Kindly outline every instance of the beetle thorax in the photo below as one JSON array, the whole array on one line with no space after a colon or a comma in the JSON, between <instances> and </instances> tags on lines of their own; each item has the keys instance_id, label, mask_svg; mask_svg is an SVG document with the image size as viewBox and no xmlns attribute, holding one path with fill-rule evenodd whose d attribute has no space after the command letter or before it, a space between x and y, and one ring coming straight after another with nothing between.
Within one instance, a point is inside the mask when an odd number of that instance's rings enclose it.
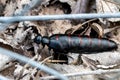
<instances>
[{"instance_id":1,"label":"beetle thorax","mask_svg":"<svg viewBox=\"0 0 120 80\"><path fill-rule=\"evenodd\" d=\"M42 37L42 41L41 41L43 45L48 45L49 43L49 38L47 37Z\"/></svg>"}]
</instances>

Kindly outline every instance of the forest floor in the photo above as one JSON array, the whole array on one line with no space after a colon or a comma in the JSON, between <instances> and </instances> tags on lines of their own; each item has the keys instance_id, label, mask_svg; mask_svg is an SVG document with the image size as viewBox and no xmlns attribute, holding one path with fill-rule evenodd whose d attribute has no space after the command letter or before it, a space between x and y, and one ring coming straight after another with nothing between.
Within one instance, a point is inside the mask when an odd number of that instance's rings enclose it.
<instances>
[{"instance_id":1,"label":"forest floor","mask_svg":"<svg viewBox=\"0 0 120 80\"><path fill-rule=\"evenodd\" d=\"M34 60L49 67L54 69L62 74L70 75L69 80L120 80L120 72L114 72L114 70L119 70L120 66L120 49L119 51L120 45L119 47L120 41L120 18L99 18L97 19L82 19L62 20L58 20L36 21L24 21L16 22L8 24L5 26L0 27L1 32L0 33L0 47L4 48L17 53L28 57L32 60ZM49 50L47 45L43 49L43 45L41 44L35 44L34 39L39 33L40 35L49 37L53 35L54 34L64 34L73 35L73 34L98 38L106 38L113 41L117 43L118 49L116 50L105 52L98 52L91 54L77 53L79 54L73 53L69 53L66 55L67 59L64 59L60 60L58 56L58 59L56 60L52 58L57 56L53 55L55 54L52 55L48 53L54 53L54 51L50 51ZM40 15L38 16L47 15L59 15L66 14L95 13L115 13L119 12L120 6L120 4L117 3L111 0L91 0L42 0L37 5L33 7L27 12L23 14L29 16ZM41 80L39 79L47 80L51 80L51 78L49 74L37 69L26 63L23 63L15 59L14 59L2 54L0 54L0 74L10 79L11 80ZM17 15L26 5L30 4L32 0L0 0L0 16L4 16L4 17ZM108 71L113 70L114 73L109 73L111 72L102 73L98 71L100 70L104 70ZM89 72L92 71L96 71L96 74L92 75L86 75L91 73ZM77 72L81 73L79 75L75 75L75 73L79 73Z\"/></svg>"}]
</instances>

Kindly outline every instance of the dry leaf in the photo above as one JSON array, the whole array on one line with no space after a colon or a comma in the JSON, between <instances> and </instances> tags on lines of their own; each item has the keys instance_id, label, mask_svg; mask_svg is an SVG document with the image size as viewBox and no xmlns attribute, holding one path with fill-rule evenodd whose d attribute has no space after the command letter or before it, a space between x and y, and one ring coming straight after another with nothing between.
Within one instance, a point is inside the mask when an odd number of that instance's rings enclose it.
<instances>
[{"instance_id":1,"label":"dry leaf","mask_svg":"<svg viewBox=\"0 0 120 80\"><path fill-rule=\"evenodd\" d=\"M12 16L14 13L17 6L17 3L12 1L9 2L11 3L7 3L4 11L4 16Z\"/></svg>"},{"instance_id":2,"label":"dry leaf","mask_svg":"<svg viewBox=\"0 0 120 80\"><path fill-rule=\"evenodd\" d=\"M90 1L91 0L78 0L76 4L75 5L72 10L72 14L77 14L84 13L88 13L89 12L89 8L91 7L87 7L91 5L89 5ZM71 19L72 24L77 24L82 23L86 21L85 19L73 19L72 21Z\"/></svg>"},{"instance_id":3,"label":"dry leaf","mask_svg":"<svg viewBox=\"0 0 120 80\"><path fill-rule=\"evenodd\" d=\"M64 64L60 65L62 64L47 64L48 66L56 70L61 73L65 74L69 73L82 72L91 71L91 69L89 68L87 68L82 65L77 65L79 66L75 65L77 66L72 65L68 65ZM98 79L93 76L95 75L89 75L85 76L75 76L69 77L69 80L92 80L96 79L96 80Z\"/></svg>"},{"instance_id":4,"label":"dry leaf","mask_svg":"<svg viewBox=\"0 0 120 80\"><path fill-rule=\"evenodd\" d=\"M112 51L114 52L108 52L98 53L94 54L96 53L92 54L86 54L88 55L82 54L84 55L91 59L96 61L96 60L100 62L100 64L105 65L110 65L119 64L120 60L120 57L119 52L118 52Z\"/></svg>"},{"instance_id":5,"label":"dry leaf","mask_svg":"<svg viewBox=\"0 0 120 80\"><path fill-rule=\"evenodd\" d=\"M98 33L99 37L103 37L103 33L104 31L102 27L98 24L96 23L92 23L91 26L94 30Z\"/></svg>"},{"instance_id":6,"label":"dry leaf","mask_svg":"<svg viewBox=\"0 0 120 80\"><path fill-rule=\"evenodd\" d=\"M96 0L97 12L98 13L118 13L119 11L119 9L116 4L103 0ZM112 21L110 22L115 22L120 21L120 18L106 18L105 20ZM104 20L105 19L101 19L100 17L100 21L104 23Z\"/></svg>"},{"instance_id":7,"label":"dry leaf","mask_svg":"<svg viewBox=\"0 0 120 80\"><path fill-rule=\"evenodd\" d=\"M75 5L76 1L74 0L59 0L60 2L67 3L69 4L71 8Z\"/></svg>"},{"instance_id":8,"label":"dry leaf","mask_svg":"<svg viewBox=\"0 0 120 80\"><path fill-rule=\"evenodd\" d=\"M0 0L0 4L1 3L5 5L7 0Z\"/></svg>"},{"instance_id":9,"label":"dry leaf","mask_svg":"<svg viewBox=\"0 0 120 80\"><path fill-rule=\"evenodd\" d=\"M71 33L78 30L83 27L81 24L74 26L67 20L53 20L49 21L37 21L31 22L33 21L18 22L15 24L10 25L9 27L4 33L0 34L0 38L3 34L4 37L1 37L4 39L0 39L0 47L2 47L18 53L22 53L22 55L26 55L32 58L35 54L37 57L37 61L45 62L46 57L50 56L48 47L46 45L43 50L43 48L41 44L40 45L33 42L35 41L33 40L36 35L40 34L43 36L48 36L48 37L53 34L57 34L61 33L64 34L66 30L73 28L75 30L71 32ZM46 65L62 73L82 72L92 71L90 66L92 66L96 68L94 69L98 69L95 67L104 68L108 68L114 67L110 65L115 65L119 64L120 61L119 54L118 52L109 52L111 53L101 54L95 54L87 55L86 64L88 65L87 67L82 64L78 65L60 64L53 64L51 63ZM63 4L67 4L67 6L69 9L73 9L73 8L78 0L53 0L53 3L52 2L51 4L52 0L42 0L42 6L40 5L34 8L25 15L48 15L61 14L65 14L66 6L66 5ZM14 76L12 77L17 77L17 75L21 75L22 74L21 79L21 80L25 80L34 79L32 80L40 79L40 76L46 77L45 76L49 74L41 72L37 69L30 66L26 68L22 71L24 72L20 74L22 66L23 68L23 63L21 62L22 63L17 62L20 64L15 64L17 67L14 72ZM22 10L25 5L30 3L30 0L17 0L19 1L13 0L8 0L6 4L6 0L1 0L0 2L5 5L5 10L3 10L5 16L9 16L13 14L16 14ZM91 28L89 24L93 23L93 27L97 33L101 36L102 36L102 31L101 26L94 22L94 20L90 20L82 24L83 25L88 24L88 25L83 31L84 33L88 34L92 31L90 29L86 29L88 28ZM91 80L100 80L98 79L102 77L98 77L95 75L89 75L85 76L76 76L68 78L71 80ZM0 63L1 66L5 65L6 62L9 62L9 59L5 57L7 56L2 56L1 61L5 61ZM76 61L79 54L72 54L73 60L69 57L69 62L73 62ZM118 10L114 5L113 8L110 8L114 11L113 9L116 9L115 13ZM97 64L93 62L98 60L100 63L100 65ZM103 5L107 5L107 3L103 2L103 0L101 1ZM74 8L76 9L80 8L78 7ZM59 3L55 3L54 5L54 2L58 2ZM111 75L107 75L107 76L111 76L112 77ZM84 5L85 7L88 5ZM84 8L83 6L83 10L85 10ZM85 60L83 60L84 62L85 64ZM50 52L53 53L53 51ZM109 8L108 6L107 9ZM118 35L117 38L119 37ZM37 73L37 77L36 75Z\"/></svg>"}]
</instances>

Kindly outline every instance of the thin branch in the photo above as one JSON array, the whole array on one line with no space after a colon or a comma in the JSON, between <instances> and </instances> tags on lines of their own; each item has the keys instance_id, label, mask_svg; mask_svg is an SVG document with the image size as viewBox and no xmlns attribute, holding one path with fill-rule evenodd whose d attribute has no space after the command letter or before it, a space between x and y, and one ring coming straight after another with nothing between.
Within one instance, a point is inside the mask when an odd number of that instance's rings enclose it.
<instances>
[{"instance_id":1,"label":"thin branch","mask_svg":"<svg viewBox=\"0 0 120 80\"><path fill-rule=\"evenodd\" d=\"M76 73L78 72L73 73L63 74L64 76L68 77L72 77L76 76L74 77L79 76L89 75L102 74L111 73L120 72L120 69L112 69L110 70L98 70L92 71L80 72ZM40 79L46 80L47 79L56 79L56 77L54 76L49 76L45 77L41 77Z\"/></svg>"},{"instance_id":2,"label":"thin branch","mask_svg":"<svg viewBox=\"0 0 120 80\"><path fill-rule=\"evenodd\" d=\"M85 23L80 24L80 26L77 26L75 30L73 30L72 34L77 30L78 30L84 25L90 22L97 20L98 19L90 19L90 20L83 22Z\"/></svg>"}]
</instances>

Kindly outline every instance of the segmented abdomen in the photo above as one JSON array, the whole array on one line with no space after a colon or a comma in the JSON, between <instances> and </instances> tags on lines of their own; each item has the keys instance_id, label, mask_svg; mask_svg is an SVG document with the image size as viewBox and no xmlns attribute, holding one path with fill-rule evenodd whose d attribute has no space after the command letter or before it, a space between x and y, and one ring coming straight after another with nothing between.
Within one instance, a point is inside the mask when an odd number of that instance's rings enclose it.
<instances>
[{"instance_id":1,"label":"segmented abdomen","mask_svg":"<svg viewBox=\"0 0 120 80\"><path fill-rule=\"evenodd\" d=\"M74 35L68 35L70 36L66 35L63 35L57 34L50 37L50 42L48 46L55 51L67 53L68 52L78 53L83 52L98 52L109 51L117 48L117 44L113 41L103 38L99 39L100 38L96 38L82 37Z\"/></svg>"}]
</instances>

